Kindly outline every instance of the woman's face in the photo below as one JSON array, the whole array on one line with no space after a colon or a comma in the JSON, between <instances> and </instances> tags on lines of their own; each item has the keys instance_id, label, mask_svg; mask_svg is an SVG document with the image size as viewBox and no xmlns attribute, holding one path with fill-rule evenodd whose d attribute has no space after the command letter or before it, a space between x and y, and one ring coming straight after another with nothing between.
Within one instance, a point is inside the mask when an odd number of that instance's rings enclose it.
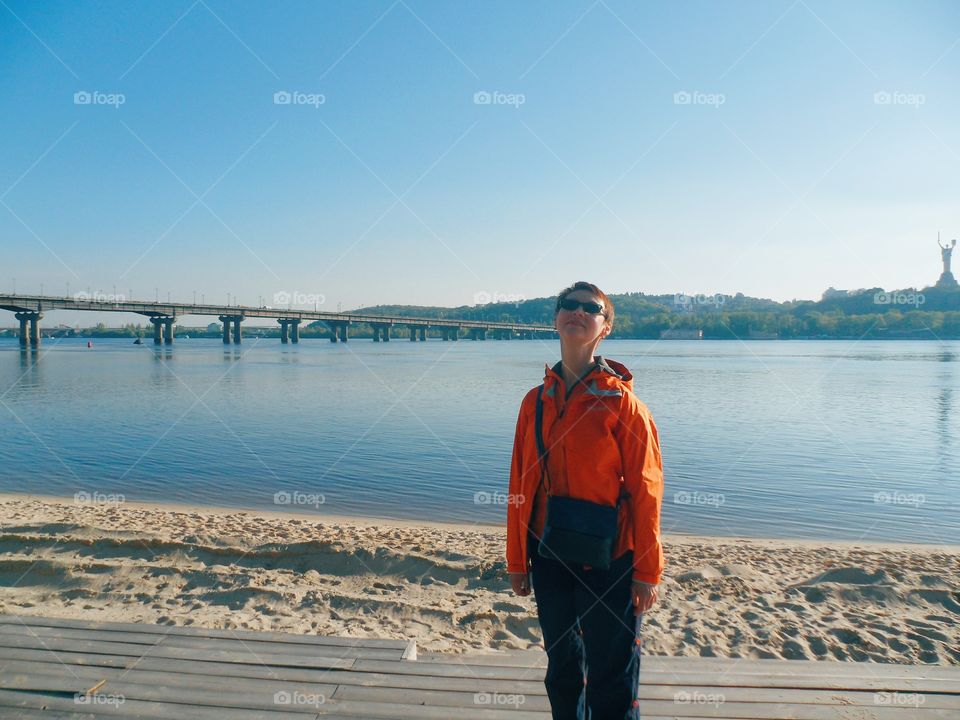
<instances>
[{"instance_id":1,"label":"woman's face","mask_svg":"<svg viewBox=\"0 0 960 720\"><path fill-rule=\"evenodd\" d=\"M555 318L555 326L562 339L579 344L588 344L593 342L599 337L605 337L607 333L604 316L602 312L594 314L587 313L581 305L574 310L567 310L561 307ZM603 306L603 301L588 290L577 290L568 294L565 299L581 302L593 302Z\"/></svg>"}]
</instances>

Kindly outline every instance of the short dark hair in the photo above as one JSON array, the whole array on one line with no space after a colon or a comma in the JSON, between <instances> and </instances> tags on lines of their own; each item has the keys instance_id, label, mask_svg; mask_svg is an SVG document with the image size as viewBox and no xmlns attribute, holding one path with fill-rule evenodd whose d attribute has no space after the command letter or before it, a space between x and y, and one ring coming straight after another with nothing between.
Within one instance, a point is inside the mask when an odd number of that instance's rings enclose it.
<instances>
[{"instance_id":1,"label":"short dark hair","mask_svg":"<svg viewBox=\"0 0 960 720\"><path fill-rule=\"evenodd\" d=\"M555 318L561 308L560 303L566 296L578 290L582 290L589 291L602 301L604 308L602 313L605 319L605 324L611 331L613 327L615 313L613 304L609 297L598 287L591 283L584 281L578 281L567 287L561 290L556 299L555 314Z\"/></svg>"}]
</instances>

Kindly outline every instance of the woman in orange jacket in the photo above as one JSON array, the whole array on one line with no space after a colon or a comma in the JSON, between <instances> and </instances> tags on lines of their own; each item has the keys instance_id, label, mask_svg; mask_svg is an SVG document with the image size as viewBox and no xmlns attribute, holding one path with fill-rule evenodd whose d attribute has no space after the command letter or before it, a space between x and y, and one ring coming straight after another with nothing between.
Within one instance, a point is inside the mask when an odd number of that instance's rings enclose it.
<instances>
[{"instance_id":1,"label":"woman in orange jacket","mask_svg":"<svg viewBox=\"0 0 960 720\"><path fill-rule=\"evenodd\" d=\"M640 623L644 612L655 604L664 561L660 537L660 511L663 493L662 463L657 429L647 407L633 394L631 372L623 365L595 354L598 344L613 328L614 308L606 294L593 284L579 281L558 294L554 322L560 338L561 360L552 368L546 367L544 384L528 392L521 403L513 449L508 506L506 556L512 589L520 597L534 592L548 660L545 682L554 720L639 718ZM609 566L593 567L569 561L541 545L546 523L548 494L587 501L617 520ZM538 423L542 445L536 440Z\"/></svg>"}]
</instances>

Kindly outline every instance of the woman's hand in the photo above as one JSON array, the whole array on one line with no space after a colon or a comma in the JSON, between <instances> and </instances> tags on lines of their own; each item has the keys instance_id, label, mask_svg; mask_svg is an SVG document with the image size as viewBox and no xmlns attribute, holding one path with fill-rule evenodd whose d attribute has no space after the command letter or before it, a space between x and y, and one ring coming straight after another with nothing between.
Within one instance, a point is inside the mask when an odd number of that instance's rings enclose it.
<instances>
[{"instance_id":1,"label":"woman's hand","mask_svg":"<svg viewBox=\"0 0 960 720\"><path fill-rule=\"evenodd\" d=\"M634 614L639 615L651 608L658 599L658 585L635 580L632 583L632 599L634 607Z\"/></svg>"},{"instance_id":2,"label":"woman's hand","mask_svg":"<svg viewBox=\"0 0 960 720\"><path fill-rule=\"evenodd\" d=\"M514 593L519 596L527 596L531 594L529 573L519 573L511 572L509 575L512 588Z\"/></svg>"}]
</instances>

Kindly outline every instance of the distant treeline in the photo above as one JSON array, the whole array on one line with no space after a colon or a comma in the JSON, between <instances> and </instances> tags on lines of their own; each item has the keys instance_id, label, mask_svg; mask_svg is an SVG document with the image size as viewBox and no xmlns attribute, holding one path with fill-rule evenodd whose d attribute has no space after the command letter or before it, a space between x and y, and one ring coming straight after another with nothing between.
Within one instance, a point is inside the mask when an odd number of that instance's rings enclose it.
<instances>
[{"instance_id":1,"label":"distant treeline","mask_svg":"<svg viewBox=\"0 0 960 720\"><path fill-rule=\"evenodd\" d=\"M637 292L610 296L615 306L615 326L611 338L655 339L668 329L702 330L704 339L744 339L775 336L782 339L897 338L960 339L960 292L934 288L887 291L880 287L848 293L827 294L819 301L798 300L780 303L769 299L747 297L743 294L651 295ZM505 321L551 325L556 298L538 298L527 300L450 308L389 305L366 308L353 312L485 321Z\"/></svg>"},{"instance_id":2,"label":"distant treeline","mask_svg":"<svg viewBox=\"0 0 960 720\"><path fill-rule=\"evenodd\" d=\"M705 339L747 339L769 337L784 339L908 338L913 339L960 339L960 291L934 288L885 291L880 287L849 293L829 290L820 301L798 300L780 303L773 300L736 295L649 295L638 293L611 295L616 311L613 338L656 339L667 329L701 330ZM539 298L452 308L397 305L383 305L349 312L451 320L498 321L552 325L555 298ZM90 337L142 337L152 339L153 326L128 324L122 328L110 328L101 323L95 327L83 329L44 328L44 334ZM194 337L221 337L215 325L201 328L177 326L176 334ZM323 321L301 326L301 337L329 337L329 330ZM244 335L250 337L279 337L279 328L245 325ZM350 329L350 337L371 337L372 331L365 323ZM407 337L406 329L394 329L394 337Z\"/></svg>"}]
</instances>

